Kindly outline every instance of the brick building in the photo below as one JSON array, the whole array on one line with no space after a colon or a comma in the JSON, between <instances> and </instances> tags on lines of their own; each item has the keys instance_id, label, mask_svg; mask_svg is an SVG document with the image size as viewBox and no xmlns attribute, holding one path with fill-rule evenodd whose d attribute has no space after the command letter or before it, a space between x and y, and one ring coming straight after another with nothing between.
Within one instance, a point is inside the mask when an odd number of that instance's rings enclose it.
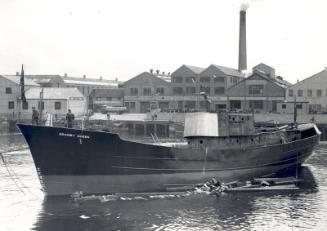
<instances>
[{"instance_id":1,"label":"brick building","mask_svg":"<svg viewBox=\"0 0 327 231\"><path fill-rule=\"evenodd\" d=\"M183 65L172 73L172 80L171 82L172 86L173 100L172 105L179 111L200 111L207 110L216 111L222 109L226 109L227 105L227 97L226 93L228 88L243 79L243 74L237 70L230 68L212 64L208 67L204 68L187 65ZM204 99L201 93L205 93L210 98L210 102Z\"/></svg>"},{"instance_id":2,"label":"brick building","mask_svg":"<svg viewBox=\"0 0 327 231\"><path fill-rule=\"evenodd\" d=\"M144 72L129 80L124 83L124 102L127 112L136 113L145 113L150 111L150 109L159 108L163 111L169 110L171 98L171 87L170 83L160 78L155 75L148 72Z\"/></svg>"},{"instance_id":3,"label":"brick building","mask_svg":"<svg viewBox=\"0 0 327 231\"><path fill-rule=\"evenodd\" d=\"M324 70L293 85L288 88L286 96L286 101L294 101L296 98L296 101L308 101L308 113L327 113L327 67Z\"/></svg>"},{"instance_id":4,"label":"brick building","mask_svg":"<svg viewBox=\"0 0 327 231\"><path fill-rule=\"evenodd\" d=\"M253 68L253 74L248 77L237 84L233 86L228 89L228 98L230 111L231 110L254 111L263 113L268 112L277 112L277 103L284 101L285 97L286 88L291 85L286 81L285 81L280 77L275 75L274 69L264 64L259 64Z\"/></svg>"}]
</instances>

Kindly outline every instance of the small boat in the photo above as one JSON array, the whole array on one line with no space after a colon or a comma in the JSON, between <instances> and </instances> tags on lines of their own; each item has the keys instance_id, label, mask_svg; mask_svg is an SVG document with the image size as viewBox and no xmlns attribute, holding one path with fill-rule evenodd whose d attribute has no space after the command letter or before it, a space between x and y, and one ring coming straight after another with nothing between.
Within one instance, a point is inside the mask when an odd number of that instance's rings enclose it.
<instances>
[{"instance_id":1,"label":"small boat","mask_svg":"<svg viewBox=\"0 0 327 231\"><path fill-rule=\"evenodd\" d=\"M17 124L29 146L41 184L46 195L70 195L76 192L81 192L85 195L96 194L143 192L162 192L175 187L187 187L200 184L214 178L221 182L241 181L274 173L280 170L291 168L302 163L308 158L319 141L321 133L314 124L303 124L278 127L266 131L262 129L257 130L254 125L254 119L252 114L223 112L216 113L197 112L186 114L184 126L184 139L180 141L162 142L158 139L143 141L137 141L120 137L119 134L108 131L100 131L81 129L23 124Z\"/></svg>"}]
</instances>

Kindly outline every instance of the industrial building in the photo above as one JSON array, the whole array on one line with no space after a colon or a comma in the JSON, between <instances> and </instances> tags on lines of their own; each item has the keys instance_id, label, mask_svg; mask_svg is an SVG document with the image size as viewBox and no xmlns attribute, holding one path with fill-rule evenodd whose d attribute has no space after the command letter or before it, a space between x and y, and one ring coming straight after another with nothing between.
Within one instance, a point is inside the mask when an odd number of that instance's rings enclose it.
<instances>
[{"instance_id":1,"label":"industrial building","mask_svg":"<svg viewBox=\"0 0 327 231\"><path fill-rule=\"evenodd\" d=\"M120 84L118 80L117 79L113 80L108 80L101 77L97 79L93 78L88 78L84 75L83 77L73 77L69 76L65 73L64 76L56 75L25 75L26 79L31 79L43 87L50 87L54 88L59 87L77 88L82 92L84 96L88 97L94 88L95 89L105 89L118 88L119 84ZM17 76L20 73L16 73Z\"/></svg>"},{"instance_id":2,"label":"industrial building","mask_svg":"<svg viewBox=\"0 0 327 231\"><path fill-rule=\"evenodd\" d=\"M228 88L243 79L244 75L238 70L213 64L205 68L198 67L187 65L183 65L172 73L172 79L171 83L173 96L172 107L180 111L216 111L227 108L227 97L226 93ZM203 96L206 95L207 99Z\"/></svg>"},{"instance_id":3,"label":"industrial building","mask_svg":"<svg viewBox=\"0 0 327 231\"><path fill-rule=\"evenodd\" d=\"M87 114L87 104L86 97L76 88L42 88L38 87L28 89L25 94L26 96L27 104L25 108L21 112L22 118L31 118L32 112L32 108L34 107L40 111L44 116L47 112L57 117L65 116L69 108L76 116L81 116Z\"/></svg>"},{"instance_id":4,"label":"industrial building","mask_svg":"<svg viewBox=\"0 0 327 231\"><path fill-rule=\"evenodd\" d=\"M21 95L20 76L14 75L0 75L0 117L3 118L18 118L23 106L21 102ZM31 80L27 79L25 79L25 90L27 90L31 88L39 87L39 84L38 84Z\"/></svg>"},{"instance_id":5,"label":"industrial building","mask_svg":"<svg viewBox=\"0 0 327 231\"><path fill-rule=\"evenodd\" d=\"M327 67L325 69L318 73L311 76L291 86L287 90L286 101L308 101L308 113L327 113Z\"/></svg>"},{"instance_id":6,"label":"industrial building","mask_svg":"<svg viewBox=\"0 0 327 231\"><path fill-rule=\"evenodd\" d=\"M161 111L165 111L169 109L170 101L172 100L171 93L171 87L170 83L158 77L152 73L144 72L129 80L124 83L124 102L127 112L136 113L144 113L148 112L152 109L160 108Z\"/></svg>"},{"instance_id":7,"label":"industrial building","mask_svg":"<svg viewBox=\"0 0 327 231\"><path fill-rule=\"evenodd\" d=\"M284 80L279 76L275 76L275 70L267 65L262 63L252 68L253 73L250 76L233 86L228 89L228 95L229 109L232 110L251 111L261 113L273 112L277 112L277 103L284 102L286 90L291 84Z\"/></svg>"}]
</instances>

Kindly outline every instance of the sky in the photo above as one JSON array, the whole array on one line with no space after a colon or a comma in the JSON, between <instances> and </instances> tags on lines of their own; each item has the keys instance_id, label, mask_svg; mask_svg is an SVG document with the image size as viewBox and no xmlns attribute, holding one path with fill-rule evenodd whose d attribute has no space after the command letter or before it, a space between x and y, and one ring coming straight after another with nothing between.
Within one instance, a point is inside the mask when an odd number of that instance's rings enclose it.
<instances>
[{"instance_id":1,"label":"sky","mask_svg":"<svg viewBox=\"0 0 327 231\"><path fill-rule=\"evenodd\" d=\"M117 79L124 81L150 69L172 72L184 64L205 67L215 64L238 69L238 59L239 11L242 5L247 5L247 45L248 69L262 62L275 68L277 74L292 83L301 80L321 71L327 66L327 0L156 0L7 0L0 0L0 74L15 74L24 63L25 74L56 74L80 77L84 75L91 78L103 77L107 79Z\"/></svg>"}]
</instances>

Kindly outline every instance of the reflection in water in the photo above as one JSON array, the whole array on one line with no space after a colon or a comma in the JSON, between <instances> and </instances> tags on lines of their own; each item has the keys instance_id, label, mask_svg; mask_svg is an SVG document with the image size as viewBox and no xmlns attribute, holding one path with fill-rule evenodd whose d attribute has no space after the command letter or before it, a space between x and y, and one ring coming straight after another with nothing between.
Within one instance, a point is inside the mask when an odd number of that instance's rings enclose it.
<instances>
[{"instance_id":1,"label":"reflection in water","mask_svg":"<svg viewBox=\"0 0 327 231\"><path fill-rule=\"evenodd\" d=\"M321 222L326 223L326 219L322 221L327 212L326 207L320 202L326 199L326 191L320 192L315 192L316 183L309 167L304 167L298 175L306 180L300 185L302 189L298 192L286 193L277 192L237 193L225 193L218 197L201 193L195 193L171 195L167 198L143 196L118 196L109 201L104 201L99 197L90 197L80 200L76 200L58 197L44 200L38 221L35 225L35 229L44 231L65 229L74 230L142 230L146 229L161 230L279 230L319 228Z\"/></svg>"},{"instance_id":2,"label":"reflection in water","mask_svg":"<svg viewBox=\"0 0 327 231\"><path fill-rule=\"evenodd\" d=\"M22 194L13 183L3 165L0 163L0 216L4 221L0 222L0 230L39 230L43 231L62 230L304 230L308 229L315 230L323 230L327 223L327 185L326 181L327 173L327 142L320 145L317 151L307 162L307 167L301 169L297 174L306 181L301 183L301 190L296 192L287 192L225 193L219 196L208 195L204 193L188 193L160 196L162 195L130 195L110 197L90 197L79 200L59 197L43 199L33 163L28 151L5 154L6 160L25 186Z\"/></svg>"}]
</instances>

